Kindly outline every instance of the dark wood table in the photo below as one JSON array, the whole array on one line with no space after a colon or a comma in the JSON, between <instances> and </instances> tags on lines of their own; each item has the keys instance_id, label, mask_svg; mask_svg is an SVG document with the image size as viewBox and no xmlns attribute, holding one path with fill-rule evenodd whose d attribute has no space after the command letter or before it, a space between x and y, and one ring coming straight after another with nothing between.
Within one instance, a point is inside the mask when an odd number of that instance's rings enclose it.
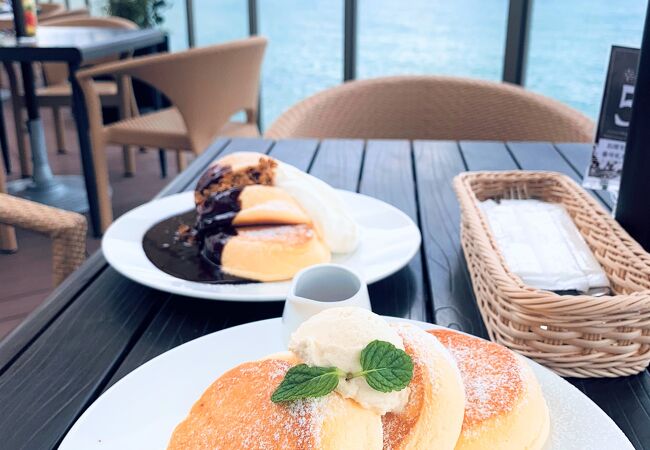
<instances>
[{"instance_id":1,"label":"dark wood table","mask_svg":"<svg viewBox=\"0 0 650 450\"><path fill-rule=\"evenodd\" d=\"M0 345L0 447L14 449L47 449L56 447L72 424L99 395L125 375L155 356L197 337L234 325L281 315L283 302L239 303L193 299L154 290L130 281L108 266L99 251L52 294L47 301ZM526 169L559 171L579 180L590 159L590 145L576 144L425 141L284 140L219 140L162 191L161 196L193 189L198 176L216 156L240 150L265 152L309 172L336 187L370 195L397 206L417 222L422 230L423 247L406 268L386 279L371 285L369 290L373 308L377 313L429 321L486 338L486 332L477 308L459 240L459 207L451 185L452 178L462 171ZM637 376L615 379L569 380L597 403L619 426L637 448L650 448L650 376L645 372ZM595 197L609 208L611 203L607 194L594 192Z\"/></svg>"},{"instance_id":2,"label":"dark wood table","mask_svg":"<svg viewBox=\"0 0 650 450\"><path fill-rule=\"evenodd\" d=\"M89 214L93 231L96 236L101 235L96 181L94 176L93 159L89 133L89 125L84 97L76 78L76 71L86 63L103 57L115 55L127 55L138 49L151 48L153 52L163 52L168 50L167 36L162 31L154 29L140 29L136 30L111 28L87 27L66 27L40 26L34 41L18 41L14 38L6 37L0 40L0 62L3 62L13 89L18 93L13 63L54 62L66 63L69 71L69 78L72 88L72 111L76 124L84 178L89 206ZM26 108L37 108L36 98L25 98Z\"/></svg>"}]
</instances>

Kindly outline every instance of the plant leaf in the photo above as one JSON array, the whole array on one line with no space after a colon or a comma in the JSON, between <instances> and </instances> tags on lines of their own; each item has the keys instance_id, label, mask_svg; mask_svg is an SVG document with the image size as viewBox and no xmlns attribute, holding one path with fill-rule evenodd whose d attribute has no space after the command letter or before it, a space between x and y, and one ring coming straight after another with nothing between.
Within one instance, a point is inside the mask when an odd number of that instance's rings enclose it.
<instances>
[{"instance_id":1,"label":"plant leaf","mask_svg":"<svg viewBox=\"0 0 650 450\"><path fill-rule=\"evenodd\" d=\"M383 392L399 391L407 387L412 379L414 366L411 357L404 351L385 341L375 340L370 343L362 350L360 360L362 371L361 373L365 378L369 386L378 391Z\"/></svg>"},{"instance_id":2,"label":"plant leaf","mask_svg":"<svg viewBox=\"0 0 650 450\"><path fill-rule=\"evenodd\" d=\"M289 369L281 383L271 396L271 400L275 403L307 398L311 398L324 396L330 393L337 387L341 373L336 367L312 367L305 364L300 364Z\"/></svg>"}]
</instances>

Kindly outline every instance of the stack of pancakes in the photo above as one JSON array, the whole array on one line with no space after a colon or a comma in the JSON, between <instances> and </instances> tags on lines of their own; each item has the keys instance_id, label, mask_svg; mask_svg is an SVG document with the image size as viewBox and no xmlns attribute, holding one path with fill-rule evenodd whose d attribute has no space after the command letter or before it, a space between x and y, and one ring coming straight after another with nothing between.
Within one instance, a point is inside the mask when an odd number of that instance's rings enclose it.
<instances>
[{"instance_id":1,"label":"stack of pancakes","mask_svg":"<svg viewBox=\"0 0 650 450\"><path fill-rule=\"evenodd\" d=\"M468 449L542 449L549 432L548 410L539 385L531 370L523 359L499 345L449 330L433 330L426 332L409 324L399 324L394 327L403 340L405 349L414 362L414 375L409 387L409 401L403 410L380 415L364 408L354 401L332 393L324 397L277 404L271 402L270 397L290 367L301 362L293 353L274 354L260 361L249 362L234 368L215 381L192 408L189 415L174 431L167 449L343 449L347 450Z\"/></svg>"},{"instance_id":2,"label":"stack of pancakes","mask_svg":"<svg viewBox=\"0 0 650 450\"><path fill-rule=\"evenodd\" d=\"M321 195L307 197L306 203L325 203L325 199L334 198L334 202L338 201L336 192L330 187L308 175L265 155L251 152L239 152L221 158L208 168L198 182L195 191L197 222L191 233L200 246L203 258L218 267L225 273L246 279L266 282L290 279L300 269L315 264L329 262L333 251L337 250L337 245L327 241L326 231L306 210L286 189L278 185L278 178L287 178L286 172L299 175L289 178L297 192L307 191L310 185L319 183L314 191L331 191ZM306 205L312 210L323 211L327 214L337 213L327 204Z\"/></svg>"}]
</instances>

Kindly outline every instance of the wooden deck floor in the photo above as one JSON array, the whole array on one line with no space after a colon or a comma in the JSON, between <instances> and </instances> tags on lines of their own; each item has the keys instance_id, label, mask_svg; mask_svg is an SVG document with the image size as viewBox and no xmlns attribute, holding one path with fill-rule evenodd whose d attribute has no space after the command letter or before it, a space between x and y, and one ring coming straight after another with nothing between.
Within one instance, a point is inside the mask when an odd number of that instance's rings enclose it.
<instances>
[{"instance_id":1,"label":"wooden deck floor","mask_svg":"<svg viewBox=\"0 0 650 450\"><path fill-rule=\"evenodd\" d=\"M22 322L26 316L42 303L52 289L51 253L50 242L47 238L29 231L17 230L19 250L16 254L8 255L0 254L0 340ZM137 154L137 174L129 179L123 176L121 150L112 147L109 151L110 178L113 190L113 205L115 217L151 199L176 173L173 155L169 154L169 178L161 179L157 151L150 151ZM51 113L49 109L41 109L51 165L55 174L81 174L80 160L73 120L68 111L65 111L66 145L67 153L62 155L56 153ZM7 134L12 155L13 171L8 177L11 181L19 176L19 167L15 136L13 129L13 115L5 103L5 119L7 123ZM87 241L89 255L99 248L100 240L89 237Z\"/></svg>"}]
</instances>

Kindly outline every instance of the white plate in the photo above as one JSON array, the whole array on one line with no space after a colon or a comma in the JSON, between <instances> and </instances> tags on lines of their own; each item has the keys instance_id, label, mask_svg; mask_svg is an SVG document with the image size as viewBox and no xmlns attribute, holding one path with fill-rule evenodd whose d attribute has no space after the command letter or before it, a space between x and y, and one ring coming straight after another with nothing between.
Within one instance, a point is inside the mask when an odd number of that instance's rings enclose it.
<instances>
[{"instance_id":1,"label":"white plate","mask_svg":"<svg viewBox=\"0 0 650 450\"><path fill-rule=\"evenodd\" d=\"M102 250L107 260L118 272L139 283L159 290L187 296L211 299L239 301L261 301L284 300L289 289L290 282L235 284L209 284L182 280L160 270L147 258L142 245L143 235L155 224L170 217L190 210L194 206L193 192L186 192L152 201L130 211L119 218L109 227L102 240ZM332 262L347 266L358 271L368 284L387 277L405 266L415 255L420 245L421 237L418 227L406 214L391 205L368 196L341 190L340 195L350 213L360 226L360 246L350 254L333 255Z\"/></svg>"},{"instance_id":2,"label":"white plate","mask_svg":"<svg viewBox=\"0 0 650 450\"><path fill-rule=\"evenodd\" d=\"M281 322L279 318L245 324L207 335L175 348L153 359L129 374L113 386L91 405L74 425L58 450L129 449L165 449L172 432L177 424L184 419L193 404L213 381L226 371L243 362L257 359L286 348L282 341ZM553 450L634 449L627 438L608 416L587 397L563 379L536 363L529 361L541 385L550 411L551 421L550 439L544 449ZM421 322L412 322L427 330L437 326ZM407 321L403 319L387 318L392 321Z\"/></svg>"}]
</instances>

